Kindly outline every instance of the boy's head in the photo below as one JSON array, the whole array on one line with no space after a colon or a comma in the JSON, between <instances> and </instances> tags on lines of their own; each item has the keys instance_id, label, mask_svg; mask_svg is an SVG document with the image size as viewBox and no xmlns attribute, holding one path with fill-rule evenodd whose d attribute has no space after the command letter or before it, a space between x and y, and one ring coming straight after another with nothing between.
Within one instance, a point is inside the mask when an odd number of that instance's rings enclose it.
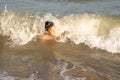
<instances>
[{"instance_id":1,"label":"boy's head","mask_svg":"<svg viewBox=\"0 0 120 80\"><path fill-rule=\"evenodd\" d=\"M47 32L49 28L55 25L54 24L54 23L50 21L46 21L45 24L45 29Z\"/></svg>"}]
</instances>

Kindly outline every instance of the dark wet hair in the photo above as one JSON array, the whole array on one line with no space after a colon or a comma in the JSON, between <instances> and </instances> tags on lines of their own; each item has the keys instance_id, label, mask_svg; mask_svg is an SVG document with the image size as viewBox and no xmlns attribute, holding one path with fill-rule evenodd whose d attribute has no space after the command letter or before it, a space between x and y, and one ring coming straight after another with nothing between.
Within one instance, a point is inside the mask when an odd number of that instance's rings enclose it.
<instances>
[{"instance_id":1,"label":"dark wet hair","mask_svg":"<svg viewBox=\"0 0 120 80\"><path fill-rule=\"evenodd\" d=\"M45 24L45 29L47 32L49 28L54 25L54 23L50 21L46 21Z\"/></svg>"}]
</instances>

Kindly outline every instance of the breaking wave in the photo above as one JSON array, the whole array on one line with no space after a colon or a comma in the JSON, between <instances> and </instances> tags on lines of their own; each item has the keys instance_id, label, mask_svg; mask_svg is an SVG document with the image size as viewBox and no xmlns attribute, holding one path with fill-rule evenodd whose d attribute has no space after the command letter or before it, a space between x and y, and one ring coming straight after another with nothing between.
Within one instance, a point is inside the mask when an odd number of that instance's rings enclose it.
<instances>
[{"instance_id":1,"label":"breaking wave","mask_svg":"<svg viewBox=\"0 0 120 80\"><path fill-rule=\"evenodd\" d=\"M10 42L9 43L14 46L19 45L17 46L26 44L30 41L37 36L41 37L42 36L43 36L45 32L44 25L45 21L49 20L54 22L56 27L56 33L59 38L60 39L56 39L56 41L61 42L65 42L69 40L70 41L76 44L84 43L85 44L92 48L95 47L100 49L105 50L112 53L119 53L120 51L120 16L118 15L114 15L96 14L91 14L87 13L79 14L73 14L64 16L54 15L50 13L27 13L23 12L7 11L4 11L0 12L0 35L9 37Z\"/></svg>"}]
</instances>

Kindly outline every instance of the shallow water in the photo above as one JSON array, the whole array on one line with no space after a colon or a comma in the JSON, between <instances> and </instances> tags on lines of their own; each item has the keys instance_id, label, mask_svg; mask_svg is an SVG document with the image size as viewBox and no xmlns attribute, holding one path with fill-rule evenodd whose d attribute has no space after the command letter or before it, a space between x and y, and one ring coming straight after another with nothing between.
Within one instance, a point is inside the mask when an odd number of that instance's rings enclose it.
<instances>
[{"instance_id":1,"label":"shallow water","mask_svg":"<svg viewBox=\"0 0 120 80\"><path fill-rule=\"evenodd\" d=\"M39 40L35 42L30 42L27 44L26 45L14 48L9 47L1 46L2 49L0 49L1 53L0 57L0 69L1 73L0 76L1 80L8 80L6 79L15 80L33 80L31 79L40 80L112 80L119 80L120 76L120 71L119 66L120 68L120 61L119 63L120 57L120 55L118 54L113 54L97 49L92 49L85 45L84 44L78 45L67 43L60 43L52 41L42 42L40 42Z\"/></svg>"},{"instance_id":2,"label":"shallow water","mask_svg":"<svg viewBox=\"0 0 120 80\"><path fill-rule=\"evenodd\" d=\"M119 33L120 27L120 5L119 7L120 1L118 0L61 0L50 0L52 1L46 0L0 0L0 80L119 80L120 78L120 31ZM49 20L54 22L56 26L57 37L55 40L47 41L42 41L41 38L45 33L44 26L45 20Z\"/></svg>"}]
</instances>

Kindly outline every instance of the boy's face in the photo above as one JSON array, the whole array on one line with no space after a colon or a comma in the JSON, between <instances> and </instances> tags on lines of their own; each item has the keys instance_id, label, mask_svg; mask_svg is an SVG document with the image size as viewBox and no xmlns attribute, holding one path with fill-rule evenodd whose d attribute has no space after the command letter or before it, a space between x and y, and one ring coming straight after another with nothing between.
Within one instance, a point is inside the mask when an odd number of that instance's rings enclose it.
<instances>
[{"instance_id":1,"label":"boy's face","mask_svg":"<svg viewBox=\"0 0 120 80\"><path fill-rule=\"evenodd\" d=\"M54 26L50 26L52 27L49 27L48 32L53 35L54 35Z\"/></svg>"}]
</instances>

